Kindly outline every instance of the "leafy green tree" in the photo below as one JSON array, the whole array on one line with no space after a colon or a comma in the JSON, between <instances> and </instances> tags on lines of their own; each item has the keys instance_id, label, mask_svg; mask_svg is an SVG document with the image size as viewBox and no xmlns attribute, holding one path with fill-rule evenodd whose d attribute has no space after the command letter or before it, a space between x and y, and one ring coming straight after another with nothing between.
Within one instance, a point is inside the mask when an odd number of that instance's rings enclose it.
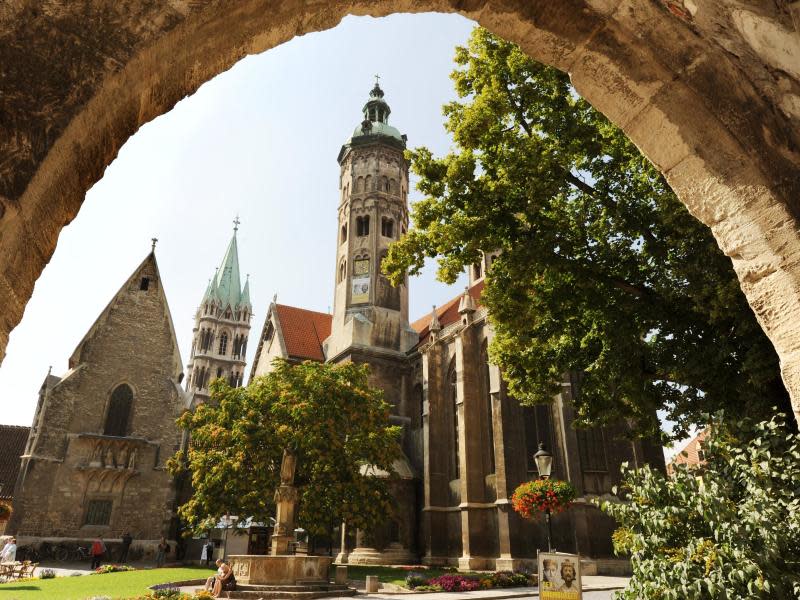
<instances>
[{"instance_id":1,"label":"leafy green tree","mask_svg":"<svg viewBox=\"0 0 800 600\"><path fill-rule=\"evenodd\" d=\"M501 251L491 266L482 299L497 330L490 356L503 370L512 394L524 403L550 402L563 372L583 373L581 392L576 400L579 420L586 424L628 418L642 432L658 432L656 410L663 409L677 425L674 434L680 438L701 415L726 407L766 416L773 405L789 408L788 396L781 380L777 355L748 306L730 262L718 247L708 228L689 214L662 177L620 130L575 93L566 74L533 61L515 46L478 27L465 47L457 47L452 77L460 100L445 105L446 129L453 135L455 150L439 159L424 147L407 153L425 198L413 204L414 229L392 246L382 268L396 285L407 271L417 275L427 257L439 257L439 279L451 283L485 252Z\"/></svg>"},{"instance_id":2,"label":"leafy green tree","mask_svg":"<svg viewBox=\"0 0 800 600\"><path fill-rule=\"evenodd\" d=\"M313 534L329 534L334 526L344 521L355 527L367 529L382 522L393 509L386 479L369 476L370 466L391 473L393 463L400 455L400 427L389 425L389 405L383 400L382 392L368 385L368 367L351 363L334 365L309 361L296 365L277 359L271 373L256 379L245 388L232 388L220 379L211 384L211 402L184 414L178 421L192 439L187 451L178 453L169 464L174 473L190 472L193 495L178 511L190 530L206 530L227 512L266 523L274 513L273 495L279 483L283 449L293 448L297 456L296 483L300 489L298 523Z\"/></svg>"},{"instance_id":3,"label":"leafy green tree","mask_svg":"<svg viewBox=\"0 0 800 600\"><path fill-rule=\"evenodd\" d=\"M775 598L800 598L800 436L790 433L781 414L769 421L732 425L717 416L703 444L706 464L698 468L679 465L669 478L650 466L625 472L620 494L622 502L602 502L601 508L616 519L620 526L613 536L617 552L631 555L633 578L618 598L634 600L697 600Z\"/></svg>"}]
</instances>

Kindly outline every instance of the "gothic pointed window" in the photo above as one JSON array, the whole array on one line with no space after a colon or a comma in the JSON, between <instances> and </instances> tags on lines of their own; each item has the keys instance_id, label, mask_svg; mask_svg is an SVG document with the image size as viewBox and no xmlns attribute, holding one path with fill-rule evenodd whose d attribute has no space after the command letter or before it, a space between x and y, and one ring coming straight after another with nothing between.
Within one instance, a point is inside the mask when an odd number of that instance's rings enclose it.
<instances>
[{"instance_id":1,"label":"gothic pointed window","mask_svg":"<svg viewBox=\"0 0 800 600\"><path fill-rule=\"evenodd\" d=\"M223 332L220 337L219 348L219 355L223 356L226 355L227 350L228 338L228 334Z\"/></svg>"},{"instance_id":2,"label":"gothic pointed window","mask_svg":"<svg viewBox=\"0 0 800 600\"><path fill-rule=\"evenodd\" d=\"M133 400L133 391L127 384L121 384L113 390L111 395L105 421L104 432L105 435L124 437L128 434L129 424Z\"/></svg>"},{"instance_id":3,"label":"gothic pointed window","mask_svg":"<svg viewBox=\"0 0 800 600\"><path fill-rule=\"evenodd\" d=\"M347 240L347 225L343 224L341 228L341 238L340 243L345 243Z\"/></svg>"},{"instance_id":4,"label":"gothic pointed window","mask_svg":"<svg viewBox=\"0 0 800 600\"><path fill-rule=\"evenodd\" d=\"M342 282L345 280L346 276L346 259L343 258L340 263L339 268L339 273L338 282Z\"/></svg>"},{"instance_id":5,"label":"gothic pointed window","mask_svg":"<svg viewBox=\"0 0 800 600\"><path fill-rule=\"evenodd\" d=\"M217 370L216 374L216 378L222 378L224 373L222 368L220 366Z\"/></svg>"},{"instance_id":6,"label":"gothic pointed window","mask_svg":"<svg viewBox=\"0 0 800 600\"><path fill-rule=\"evenodd\" d=\"M487 467L488 473L495 473L495 467L494 439L493 422L494 424L493 414L490 375L490 369L488 357L488 342L484 341L481 349L480 362L483 378L483 387L482 391L486 402L486 430L488 434L487 441L487 456L488 462Z\"/></svg>"},{"instance_id":7,"label":"gothic pointed window","mask_svg":"<svg viewBox=\"0 0 800 600\"><path fill-rule=\"evenodd\" d=\"M451 475L451 479L460 479L460 434L458 408L457 375L455 365L455 359L451 363L447 379L449 389L450 403L452 414L452 446L450 470Z\"/></svg>"},{"instance_id":8,"label":"gothic pointed window","mask_svg":"<svg viewBox=\"0 0 800 600\"><path fill-rule=\"evenodd\" d=\"M548 404L539 404L534 406L527 406L523 407L523 422L525 434L525 445L527 461L527 468L528 472L537 472L537 467L533 456L538 450L539 443L544 443L547 449L555 454L555 449L553 443L553 433L551 421L551 406Z\"/></svg>"}]
</instances>

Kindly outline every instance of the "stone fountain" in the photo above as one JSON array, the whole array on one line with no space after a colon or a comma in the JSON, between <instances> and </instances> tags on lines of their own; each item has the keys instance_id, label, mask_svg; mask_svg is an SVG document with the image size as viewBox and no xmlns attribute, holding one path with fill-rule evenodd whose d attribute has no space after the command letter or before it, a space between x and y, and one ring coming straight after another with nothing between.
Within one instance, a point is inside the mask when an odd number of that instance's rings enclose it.
<instances>
[{"instance_id":1,"label":"stone fountain","mask_svg":"<svg viewBox=\"0 0 800 600\"><path fill-rule=\"evenodd\" d=\"M350 596L355 594L356 590L347 587L344 581L333 584L328 580L333 557L295 555L288 553L293 541L294 521L299 494L294 482L297 456L289 450L284 450L280 476L280 484L275 493L276 513L276 523L273 531L270 555L231 555L229 559L237 582L237 591L223 592L223 597L232 598L316 598Z\"/></svg>"}]
</instances>

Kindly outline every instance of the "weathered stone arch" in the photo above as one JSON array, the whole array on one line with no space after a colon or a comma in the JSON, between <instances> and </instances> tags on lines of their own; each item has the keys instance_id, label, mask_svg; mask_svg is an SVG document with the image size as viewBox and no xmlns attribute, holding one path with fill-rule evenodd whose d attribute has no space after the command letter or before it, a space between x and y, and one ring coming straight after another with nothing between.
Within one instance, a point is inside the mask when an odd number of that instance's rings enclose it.
<instances>
[{"instance_id":1,"label":"weathered stone arch","mask_svg":"<svg viewBox=\"0 0 800 600\"><path fill-rule=\"evenodd\" d=\"M624 130L658 167L693 214L710 226L722 249L730 256L752 307L780 355L784 379L800 416L800 281L800 240L798 236L798 200L800 193L800 41L787 8L777 3L753 3L749 9L731 0L682 1L529 0L241 0L233 4L219 0L178 0L168 3L80 3L52 0L45 3L12 3L0 7L0 113L0 306L4 307L0 329L0 358L12 329L19 321L36 279L54 251L60 229L76 216L87 189L98 180L125 141L143 124L166 112L178 101L246 55L265 51L299 34L334 27L346 14L382 16L394 12L458 12L518 45L535 58L569 72L578 91Z\"/></svg>"}]
</instances>

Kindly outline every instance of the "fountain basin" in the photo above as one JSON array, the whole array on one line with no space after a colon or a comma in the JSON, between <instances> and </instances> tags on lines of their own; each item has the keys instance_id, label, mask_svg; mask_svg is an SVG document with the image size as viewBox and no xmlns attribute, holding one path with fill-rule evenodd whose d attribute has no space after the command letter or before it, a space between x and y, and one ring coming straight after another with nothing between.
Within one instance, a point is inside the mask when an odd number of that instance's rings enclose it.
<instances>
[{"instance_id":1,"label":"fountain basin","mask_svg":"<svg viewBox=\"0 0 800 600\"><path fill-rule=\"evenodd\" d=\"M255 555L229 555L229 560L236 580L242 584L273 585L284 585L325 584L329 583L329 570L333 561L333 557L289 555L279 556Z\"/></svg>"}]
</instances>

